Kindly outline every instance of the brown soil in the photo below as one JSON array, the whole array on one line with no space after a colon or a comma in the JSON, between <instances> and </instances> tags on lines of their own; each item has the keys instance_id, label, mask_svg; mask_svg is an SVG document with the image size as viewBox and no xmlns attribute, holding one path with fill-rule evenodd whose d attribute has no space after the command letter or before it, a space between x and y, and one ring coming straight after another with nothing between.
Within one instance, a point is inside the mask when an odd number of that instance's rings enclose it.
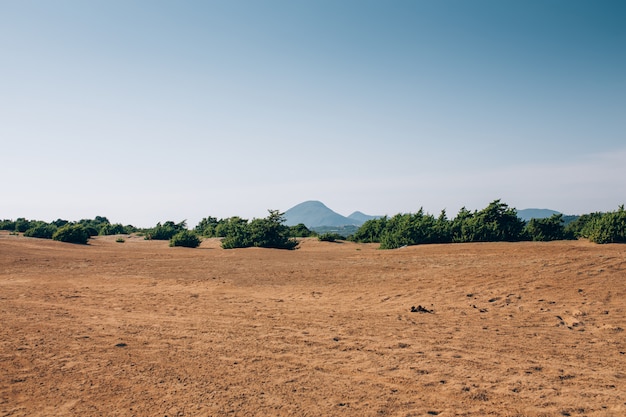
<instances>
[{"instance_id":1,"label":"brown soil","mask_svg":"<svg viewBox=\"0 0 626 417\"><path fill-rule=\"evenodd\" d=\"M298 251L257 249L221 250L217 240L206 240L199 249L169 248L167 242L147 241L135 236L117 244L114 237L97 237L85 246L0 234L0 416L324 416L626 416L626 245L597 245L586 242L516 243L424 245L383 252L373 245L303 241Z\"/></svg>"}]
</instances>

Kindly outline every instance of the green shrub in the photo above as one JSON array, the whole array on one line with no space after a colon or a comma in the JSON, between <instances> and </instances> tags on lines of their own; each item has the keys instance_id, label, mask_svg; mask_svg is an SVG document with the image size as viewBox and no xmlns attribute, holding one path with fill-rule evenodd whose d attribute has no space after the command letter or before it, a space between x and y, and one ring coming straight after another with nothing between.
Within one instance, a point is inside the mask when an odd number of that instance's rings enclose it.
<instances>
[{"instance_id":1,"label":"green shrub","mask_svg":"<svg viewBox=\"0 0 626 417\"><path fill-rule=\"evenodd\" d=\"M328 232L323 234L317 237L319 241L330 242L334 242L338 240L343 240L347 239L343 236L337 233Z\"/></svg>"},{"instance_id":2,"label":"green shrub","mask_svg":"<svg viewBox=\"0 0 626 417\"><path fill-rule=\"evenodd\" d=\"M250 231L248 225L248 221L237 216L224 220L220 221L215 230L215 235L219 237L223 237L221 244L222 248L226 249L243 248L252 246Z\"/></svg>"},{"instance_id":3,"label":"green shrub","mask_svg":"<svg viewBox=\"0 0 626 417\"><path fill-rule=\"evenodd\" d=\"M523 239L523 233L525 225L524 221L518 218L516 209L512 208L498 200L494 200L484 209L478 212L471 213L463 207L452 225L452 240L456 242L486 242L509 241L518 241Z\"/></svg>"},{"instance_id":4,"label":"green shrub","mask_svg":"<svg viewBox=\"0 0 626 417\"><path fill-rule=\"evenodd\" d=\"M27 220L24 218L18 218L15 223L15 231L18 232L23 233L31 227L31 222Z\"/></svg>"},{"instance_id":5,"label":"green shrub","mask_svg":"<svg viewBox=\"0 0 626 417\"><path fill-rule=\"evenodd\" d=\"M308 237L315 236L316 234L317 233L307 228L303 223L299 223L298 225L292 226L289 227L289 236L292 237Z\"/></svg>"},{"instance_id":6,"label":"green shrub","mask_svg":"<svg viewBox=\"0 0 626 417\"><path fill-rule=\"evenodd\" d=\"M537 219L537 218L530 219L525 228L525 233L528 238L534 241L550 241L567 239L563 223L563 214L555 214L548 218Z\"/></svg>"},{"instance_id":7,"label":"green shrub","mask_svg":"<svg viewBox=\"0 0 626 417\"><path fill-rule=\"evenodd\" d=\"M90 236L96 236L100 234L100 230L105 226L110 225L109 220L105 217L101 216L97 216L93 219L82 219L77 223L83 226Z\"/></svg>"},{"instance_id":8,"label":"green shrub","mask_svg":"<svg viewBox=\"0 0 626 417\"><path fill-rule=\"evenodd\" d=\"M248 224L248 220L242 218L238 216L234 216L227 219L220 219L215 228L214 232L214 237L225 237L240 234L243 229L247 230Z\"/></svg>"},{"instance_id":9,"label":"green shrub","mask_svg":"<svg viewBox=\"0 0 626 417\"><path fill-rule=\"evenodd\" d=\"M146 231L145 238L147 240L169 240L175 235L179 232L186 230L186 221L183 221L177 224L171 221L167 221L163 224L159 223L153 228Z\"/></svg>"},{"instance_id":10,"label":"green shrub","mask_svg":"<svg viewBox=\"0 0 626 417\"><path fill-rule=\"evenodd\" d=\"M53 224L58 228L64 226L70 222L67 220L62 219L58 219L50 223Z\"/></svg>"},{"instance_id":11,"label":"green shrub","mask_svg":"<svg viewBox=\"0 0 626 417\"><path fill-rule=\"evenodd\" d=\"M248 223L248 222L238 217L231 218L228 222L220 223L217 227L217 232L218 236L224 236L221 243L223 249L228 249L250 247L252 246L259 247L281 249L294 249L298 246L298 242L294 239L290 238L290 231L289 227L283 224L284 220L283 214L276 210L269 210L269 217L262 219L255 219Z\"/></svg>"},{"instance_id":12,"label":"green shrub","mask_svg":"<svg viewBox=\"0 0 626 417\"><path fill-rule=\"evenodd\" d=\"M221 242L221 246L223 249L227 249L244 248L253 246L248 232L245 230L238 230L240 231L233 232L222 238Z\"/></svg>"},{"instance_id":13,"label":"green shrub","mask_svg":"<svg viewBox=\"0 0 626 417\"><path fill-rule=\"evenodd\" d=\"M365 243L380 243L383 232L386 230L388 219L386 215L382 217L377 219L372 219L368 220L351 236L351 240L356 242Z\"/></svg>"},{"instance_id":14,"label":"green shrub","mask_svg":"<svg viewBox=\"0 0 626 417\"><path fill-rule=\"evenodd\" d=\"M201 241L195 232L187 230L184 230L177 233L170 239L169 246L171 247L182 246L180 247L195 248L200 245Z\"/></svg>"},{"instance_id":15,"label":"green shrub","mask_svg":"<svg viewBox=\"0 0 626 417\"><path fill-rule=\"evenodd\" d=\"M116 239L116 243L125 243L125 239L121 237L120 237Z\"/></svg>"},{"instance_id":16,"label":"green shrub","mask_svg":"<svg viewBox=\"0 0 626 417\"><path fill-rule=\"evenodd\" d=\"M118 223L114 224L107 223L102 225L101 224L98 234L102 236L114 235L119 234L127 234L132 233L132 226L124 226Z\"/></svg>"},{"instance_id":17,"label":"green shrub","mask_svg":"<svg viewBox=\"0 0 626 417\"><path fill-rule=\"evenodd\" d=\"M29 237L39 238L52 239L53 234L57 231L57 227L53 224L48 224L44 222L38 222L30 228L24 232L24 236Z\"/></svg>"},{"instance_id":18,"label":"green shrub","mask_svg":"<svg viewBox=\"0 0 626 417\"><path fill-rule=\"evenodd\" d=\"M0 222L0 230L13 231L15 230L15 221L14 221L6 219L1 221Z\"/></svg>"},{"instance_id":19,"label":"green shrub","mask_svg":"<svg viewBox=\"0 0 626 417\"><path fill-rule=\"evenodd\" d=\"M620 206L618 211L606 213L590 222L588 230L588 239L592 242L601 244L612 243L626 243L626 211L623 205Z\"/></svg>"},{"instance_id":20,"label":"green shrub","mask_svg":"<svg viewBox=\"0 0 626 417\"><path fill-rule=\"evenodd\" d=\"M195 228L196 233L202 236L209 237L217 237L217 227L220 223L217 218L209 216L210 217L203 218L198 224Z\"/></svg>"},{"instance_id":21,"label":"green shrub","mask_svg":"<svg viewBox=\"0 0 626 417\"><path fill-rule=\"evenodd\" d=\"M82 244L86 244L90 236L88 232L85 227L79 224L69 224L60 228L52 235L52 239L59 241L70 243Z\"/></svg>"},{"instance_id":22,"label":"green shrub","mask_svg":"<svg viewBox=\"0 0 626 417\"><path fill-rule=\"evenodd\" d=\"M424 213L422 209L413 214L397 214L390 218L386 217L366 221L349 239L357 242L366 243L379 242L381 249L391 249L409 245L436 243L463 242L514 241L522 240L525 236L524 231L525 223L517 217L517 210L496 199L483 210L471 212L463 207L453 221L448 220L444 209L437 219L431 214Z\"/></svg>"},{"instance_id":23,"label":"green shrub","mask_svg":"<svg viewBox=\"0 0 626 417\"><path fill-rule=\"evenodd\" d=\"M283 214L276 210L269 210L269 216L263 219L254 219L249 225L250 234L253 246L259 247L281 249L294 249L298 244L296 240L290 238L290 232L289 228L283 224L284 220Z\"/></svg>"}]
</instances>

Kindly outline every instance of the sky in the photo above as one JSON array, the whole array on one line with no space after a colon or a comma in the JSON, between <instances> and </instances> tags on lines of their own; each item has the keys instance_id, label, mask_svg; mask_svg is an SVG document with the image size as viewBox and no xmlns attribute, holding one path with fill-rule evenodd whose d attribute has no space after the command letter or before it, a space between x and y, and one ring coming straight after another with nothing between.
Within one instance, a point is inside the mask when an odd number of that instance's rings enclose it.
<instances>
[{"instance_id":1,"label":"sky","mask_svg":"<svg viewBox=\"0 0 626 417\"><path fill-rule=\"evenodd\" d=\"M452 219L461 207L480 210L497 198L515 208L550 208L570 215L615 210L626 201L626 2L605 0L412 0L226 0L222 1L160 0L0 0L0 219L75 220L105 216L112 222L150 228L158 222L186 220L191 228L205 217L266 218L269 208L284 211L306 200L318 200L345 216L357 210L372 215L445 210Z\"/></svg>"}]
</instances>

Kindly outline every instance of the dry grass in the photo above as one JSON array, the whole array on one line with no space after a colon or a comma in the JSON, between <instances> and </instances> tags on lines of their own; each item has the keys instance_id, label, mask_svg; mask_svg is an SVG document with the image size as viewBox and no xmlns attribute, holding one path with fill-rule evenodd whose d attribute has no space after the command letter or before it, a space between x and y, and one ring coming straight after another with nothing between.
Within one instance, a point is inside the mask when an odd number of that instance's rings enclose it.
<instances>
[{"instance_id":1,"label":"dry grass","mask_svg":"<svg viewBox=\"0 0 626 417\"><path fill-rule=\"evenodd\" d=\"M337 244L306 240L297 252L261 249L221 250L216 240L205 241L199 249L169 248L166 242L154 242L132 237L120 244L112 237L101 237L84 246L0 234L0 414L4 416L159 416L337 415L348 416L626 416L626 246L568 242L427 245L380 252L375 245ZM410 312L418 304L433 313Z\"/></svg>"}]
</instances>

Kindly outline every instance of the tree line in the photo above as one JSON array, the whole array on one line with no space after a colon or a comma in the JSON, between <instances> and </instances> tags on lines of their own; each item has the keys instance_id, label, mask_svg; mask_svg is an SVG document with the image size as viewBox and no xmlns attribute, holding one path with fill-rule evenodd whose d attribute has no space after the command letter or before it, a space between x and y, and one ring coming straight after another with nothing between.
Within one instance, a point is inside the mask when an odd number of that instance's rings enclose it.
<instances>
[{"instance_id":1,"label":"tree line","mask_svg":"<svg viewBox=\"0 0 626 417\"><path fill-rule=\"evenodd\" d=\"M0 230L7 230L16 233L23 233L25 237L30 237L50 239L72 243L78 243L85 244L91 236L104 235L129 234L139 230L131 225L113 224L105 217L97 216L93 219L83 219L77 222L71 222L67 220L58 219L49 223L37 220L28 220L24 218L19 218L15 221L11 220L0 220Z\"/></svg>"},{"instance_id":2,"label":"tree line","mask_svg":"<svg viewBox=\"0 0 626 417\"><path fill-rule=\"evenodd\" d=\"M149 240L169 240L170 246L198 247L203 237L220 238L222 248L226 249L250 247L259 247L283 249L296 249L299 243L296 238L316 236L323 241L333 241L344 238L354 242L369 243L379 243L381 249L390 249L411 245L445 243L514 241L547 241L585 238L596 243L626 243L626 212L623 205L615 212L583 214L566 225L562 214L556 214L548 218L524 221L517 216L517 210L496 199L483 209L472 211L462 208L454 219L448 219L446 211L442 210L438 217L420 210L415 213L397 214L391 217L386 216L366 221L353 235L345 237L330 232L319 236L303 224L286 227L284 214L276 210L268 210L269 214L266 218L249 220L236 216L220 220L210 216L202 219L194 229L188 229L186 221L179 222L167 221L146 229L139 229L131 225L113 224L105 217L99 216L74 222L59 219L49 223L22 219L0 221L0 230L8 230L29 237L53 239L66 242L85 244L91 236L139 233Z\"/></svg>"},{"instance_id":3,"label":"tree line","mask_svg":"<svg viewBox=\"0 0 626 417\"><path fill-rule=\"evenodd\" d=\"M213 217L203 218L193 230L189 230L186 221L176 223L172 221L160 222L152 228L140 229L130 225L113 224L105 217L97 216L93 219L85 219L75 222L59 219L49 223L41 221L33 221L22 218L15 220L0 220L0 230L6 230L16 233L23 233L23 236L50 239L71 243L86 244L89 238L95 236L138 233L148 240L169 240L170 246L198 247L203 237L221 237L221 246L225 249L252 247L259 247L283 249L295 249L298 245L297 237L307 237L317 235L303 224L289 227L284 224L284 215L277 210L269 210L269 214L266 218L249 220L237 216L219 220Z\"/></svg>"},{"instance_id":4,"label":"tree line","mask_svg":"<svg viewBox=\"0 0 626 417\"><path fill-rule=\"evenodd\" d=\"M391 249L411 245L439 243L487 242L510 241L547 241L586 238L595 243L626 243L626 212L622 204L616 212L587 214L578 217L566 226L562 214L555 214L549 218L535 219L526 222L517 216L517 210L497 199L481 210L472 212L463 207L454 219L449 220L444 209L437 218L421 209L416 213L398 214L392 217L385 216L365 222L349 239L356 242L380 243L381 249Z\"/></svg>"}]
</instances>

